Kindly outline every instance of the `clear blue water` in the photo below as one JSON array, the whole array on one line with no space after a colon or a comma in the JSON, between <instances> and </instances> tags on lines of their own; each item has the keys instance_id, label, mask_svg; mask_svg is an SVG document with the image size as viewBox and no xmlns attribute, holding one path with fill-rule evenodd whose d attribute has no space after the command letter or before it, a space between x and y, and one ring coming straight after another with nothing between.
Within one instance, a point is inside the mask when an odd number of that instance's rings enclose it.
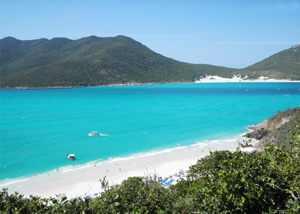
<instances>
[{"instance_id":1,"label":"clear blue water","mask_svg":"<svg viewBox=\"0 0 300 214\"><path fill-rule=\"evenodd\" d=\"M116 87L101 87L66 89L20 90L0 90L0 138L1 142L0 153L0 180L11 178L16 178L37 173L42 173L66 166L84 164L96 160L106 160L113 157L125 157L138 152L145 152L193 144L200 141L230 138L245 132L245 127L258 123L264 120L280 111L300 106L300 83L212 83L210 84L176 84ZM109 135L101 137L89 137L88 132L97 131ZM76 154L77 162L70 161L66 156L67 152Z\"/></svg>"}]
</instances>

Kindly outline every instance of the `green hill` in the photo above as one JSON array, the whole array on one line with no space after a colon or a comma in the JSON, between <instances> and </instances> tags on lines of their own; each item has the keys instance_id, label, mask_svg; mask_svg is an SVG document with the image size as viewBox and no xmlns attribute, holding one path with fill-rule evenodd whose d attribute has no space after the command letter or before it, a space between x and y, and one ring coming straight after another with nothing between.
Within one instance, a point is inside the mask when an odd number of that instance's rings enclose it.
<instances>
[{"instance_id":1,"label":"green hill","mask_svg":"<svg viewBox=\"0 0 300 214\"><path fill-rule=\"evenodd\" d=\"M71 40L63 38L57 38L50 40L43 39L28 41L21 41L14 38L8 37L1 40L1 87L41 87L64 86L89 86L113 84L138 83L161 82L190 82L207 73L215 72L224 75L230 75L233 69L206 65L196 65L184 63L162 56L152 51L145 46L125 36L119 36L112 38L100 38L94 36L77 40Z\"/></svg>"},{"instance_id":2,"label":"green hill","mask_svg":"<svg viewBox=\"0 0 300 214\"><path fill-rule=\"evenodd\" d=\"M294 45L294 46L288 49L275 54L261 61L242 70L249 75L250 78L256 78L260 76L266 76L278 79L299 79L300 75L300 45Z\"/></svg>"},{"instance_id":3,"label":"green hill","mask_svg":"<svg viewBox=\"0 0 300 214\"><path fill-rule=\"evenodd\" d=\"M231 77L235 74L239 74L251 76L255 76L258 72L251 66L243 70L222 67L202 64L192 64L180 62L163 56L154 52L140 43L130 38L123 36L101 38L94 36L76 40L72 40L64 38L44 39L25 41L18 40L12 37L7 37L0 40L0 75L1 79L0 84L0 88L13 87L52 87L59 86L63 87L74 86L90 86L116 84L166 82L192 82L206 75L218 75L224 77ZM299 67L293 66L293 71L284 71L284 69L276 72L294 79L300 79ZM296 55L291 59L299 62L299 51L295 51Z\"/></svg>"}]
</instances>

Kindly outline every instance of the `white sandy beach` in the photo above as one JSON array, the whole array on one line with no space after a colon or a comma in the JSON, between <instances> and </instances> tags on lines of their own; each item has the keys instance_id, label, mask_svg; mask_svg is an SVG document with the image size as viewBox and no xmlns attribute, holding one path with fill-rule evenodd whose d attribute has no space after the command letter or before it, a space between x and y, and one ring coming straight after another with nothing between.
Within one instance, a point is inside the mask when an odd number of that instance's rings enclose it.
<instances>
[{"instance_id":1,"label":"white sandy beach","mask_svg":"<svg viewBox=\"0 0 300 214\"><path fill-rule=\"evenodd\" d=\"M209 151L224 150L234 151L238 147L238 142L242 142L244 138L240 137L239 139L222 140L195 144L191 146L181 147L159 151L140 154L138 153L132 156L123 158L117 158L106 161L94 162L87 164L74 167L70 166L51 171L47 173L39 174L35 176L25 177L18 179L12 179L6 180L0 183L0 188L8 188L8 193L13 193L16 191L26 196L35 195L43 197L55 197L58 195L65 195L69 198L82 197L101 192L101 186L99 180L105 176L110 184L119 184L128 177L137 176L151 176L155 175L165 177L176 174L181 170L188 170L191 165L195 164L197 160L209 154ZM247 80L243 79L239 76L235 76L231 79L214 76L205 76L207 77L195 82L199 83L230 82L298 82L300 81L280 80L270 79L265 77L261 77L256 80ZM247 150L253 150L249 148Z\"/></svg>"},{"instance_id":2,"label":"white sandy beach","mask_svg":"<svg viewBox=\"0 0 300 214\"><path fill-rule=\"evenodd\" d=\"M154 172L158 176L165 177L177 173L181 170L188 170L190 165L196 164L197 160L209 154L209 151L224 150L234 151L238 147L238 142L242 142L242 138L236 139L218 140L210 142L198 143L191 146L187 146L155 152L139 154L138 153L133 156L124 158L117 158L101 162L95 162L80 166L60 168L58 171L55 170L51 172L16 180L10 180L0 183L0 188L8 188L8 193L13 193L16 191L27 197L33 195L44 197L55 197L58 195L65 195L69 198L82 197L88 195L92 196L93 194L101 192L101 186L99 180L105 176L110 184L119 184L128 177L137 176L153 176ZM248 150L252 150L250 147Z\"/></svg>"},{"instance_id":3,"label":"white sandy beach","mask_svg":"<svg viewBox=\"0 0 300 214\"><path fill-rule=\"evenodd\" d=\"M262 76L257 79L248 79L248 77L243 77L243 78L239 75L235 75L231 78L225 78L218 76L208 75L204 78L199 79L201 80L195 81L195 83L210 83L235 82L300 82L300 81L294 81L287 79L274 79L267 77Z\"/></svg>"}]
</instances>

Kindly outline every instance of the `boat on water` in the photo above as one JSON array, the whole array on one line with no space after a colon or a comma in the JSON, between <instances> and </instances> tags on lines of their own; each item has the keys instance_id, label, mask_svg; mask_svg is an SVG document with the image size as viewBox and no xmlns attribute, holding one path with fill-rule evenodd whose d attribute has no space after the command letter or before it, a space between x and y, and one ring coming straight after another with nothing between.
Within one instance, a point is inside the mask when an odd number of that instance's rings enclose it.
<instances>
[{"instance_id":1,"label":"boat on water","mask_svg":"<svg viewBox=\"0 0 300 214\"><path fill-rule=\"evenodd\" d=\"M105 134L99 133L96 131L91 131L93 132L87 134L90 136L105 136Z\"/></svg>"},{"instance_id":2,"label":"boat on water","mask_svg":"<svg viewBox=\"0 0 300 214\"><path fill-rule=\"evenodd\" d=\"M73 154L67 154L67 157L72 160L75 160L75 155Z\"/></svg>"}]
</instances>

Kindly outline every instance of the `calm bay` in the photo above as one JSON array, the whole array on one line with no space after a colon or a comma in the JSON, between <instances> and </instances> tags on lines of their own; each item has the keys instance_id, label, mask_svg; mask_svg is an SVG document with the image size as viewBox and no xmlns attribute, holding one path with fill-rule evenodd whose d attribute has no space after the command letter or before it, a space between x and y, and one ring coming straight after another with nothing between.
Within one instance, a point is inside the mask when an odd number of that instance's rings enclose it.
<instances>
[{"instance_id":1,"label":"calm bay","mask_svg":"<svg viewBox=\"0 0 300 214\"><path fill-rule=\"evenodd\" d=\"M57 169L78 166L96 161L100 162L114 158L127 157L137 153L156 152L167 149L196 144L198 142L212 142L219 139L234 139L247 131L246 127L260 122L280 111L300 106L300 83L248 83L170 84L139 86L93 87L85 88L24 90L0 90L0 138L1 142L0 153L0 178L2 182L11 179L28 177L33 174L44 173ZM87 136L90 131L98 131L106 136L93 137ZM79 161L72 161L67 158L66 153L74 153Z\"/></svg>"}]
</instances>

